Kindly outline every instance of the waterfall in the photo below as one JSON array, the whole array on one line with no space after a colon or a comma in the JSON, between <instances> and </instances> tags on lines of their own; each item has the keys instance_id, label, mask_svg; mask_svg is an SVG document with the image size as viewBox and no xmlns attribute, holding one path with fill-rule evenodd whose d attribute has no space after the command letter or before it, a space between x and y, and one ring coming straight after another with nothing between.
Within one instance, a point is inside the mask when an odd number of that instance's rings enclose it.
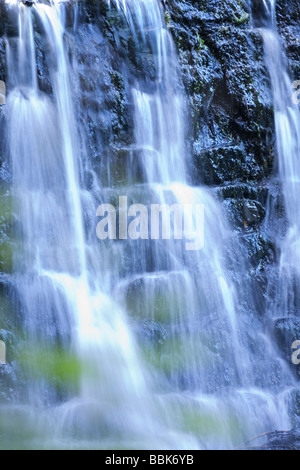
<instances>
[{"instance_id":1,"label":"waterfall","mask_svg":"<svg viewBox=\"0 0 300 470\"><path fill-rule=\"evenodd\" d=\"M212 193L205 188L195 188L188 185L188 172L191 167L191 156L185 144L185 132L182 125L185 113L185 98L179 85L178 61L170 33L164 24L162 11L155 2L129 0L122 2L116 1L112 3L122 12L132 32L138 49L142 41L143 49L154 51L156 74L156 81L150 84L139 78L131 87L134 107L135 141L140 153L143 175L142 183L156 192L159 203L204 204L204 245L201 250L190 253L184 251L180 245L172 243L166 248L160 244L151 258L151 271L121 282L121 292L125 301L132 294L141 296L141 300L133 302L135 312L144 309L143 316L157 320L162 311L157 312L156 297L163 289L173 314L164 320L169 326L167 347L161 347L161 352L169 357L173 366L169 372L169 379L184 413L194 413L200 422L208 417L208 421L219 429L223 446L232 446L235 432L240 436L262 431L261 422L265 428L289 427L288 410L289 392L285 391L293 381L265 335L262 324L251 325L251 312L255 311L254 294L246 280L242 248L227 222L222 209ZM216 436L203 436L204 446L217 447ZM237 415L243 418L236 423L236 431L229 423ZM162 260L169 260L167 265L162 267ZM281 409L279 413L274 413L275 408ZM274 381L274 374L281 377ZM183 293L188 301L183 301Z\"/></svg>"},{"instance_id":2,"label":"waterfall","mask_svg":"<svg viewBox=\"0 0 300 470\"><path fill-rule=\"evenodd\" d=\"M80 167L76 125L71 93L71 71L63 42L64 27L63 18L63 8L56 1L50 6L38 2L32 9L14 2L9 13L13 14L17 11L19 36L9 40L8 51L9 93L7 105L8 119L8 140L12 162L13 182L20 231L21 247L15 256L15 266L17 285L24 316L29 351L35 356L41 355L41 361L46 355L56 361L63 360L58 352L61 346L79 361L81 378L79 389L63 391L68 398L71 393L76 397L54 411L56 431L88 434L95 439L111 428L115 429L116 441L119 432L141 436L148 433L153 437L152 445L156 447L155 436L159 436L159 418L153 409L145 375L139 362L138 356L122 310L106 293L100 275L89 270L86 238L84 229L82 200L85 200L85 210L89 210L84 192L80 187ZM33 18L40 20L45 38L53 91L51 98L39 90L35 57ZM29 384L29 402L37 409L57 405L58 401L54 387L44 379L49 360L44 368L42 363L31 379L35 385ZM101 253L93 252L94 264L101 265ZM91 197L88 203L93 204L91 211L95 213L96 203Z\"/></svg>"},{"instance_id":3,"label":"waterfall","mask_svg":"<svg viewBox=\"0 0 300 470\"><path fill-rule=\"evenodd\" d=\"M293 103L293 95L292 80L289 74L287 61L276 25L276 2L272 1L268 5L269 21L265 27L260 30L264 41L265 59L266 66L270 75L273 95L276 137L276 142L278 173L278 177L282 190L286 215L286 224L281 229L278 235L280 246L280 256L279 273L275 273L276 278L269 288L273 289L276 281L275 294L275 302L270 305L270 310L275 318L288 317L297 313L298 305L299 284L300 248L300 212L298 203L300 186L300 164L299 160L300 148L300 114L299 107ZM269 218L275 217L275 210L271 203Z\"/></svg>"},{"instance_id":4,"label":"waterfall","mask_svg":"<svg viewBox=\"0 0 300 470\"><path fill-rule=\"evenodd\" d=\"M132 37L136 50L146 51L153 62L152 80L145 74L135 77L123 75L133 108L134 142L123 151L135 156L135 165L127 181L112 185L107 174L96 174L88 155L87 137L81 123L88 122L86 110L79 106L80 87L77 80L76 49L67 46L65 21L67 8L73 8L67 1L35 2L31 8L16 0L7 0L7 9L17 33L9 35L7 51L8 85L7 114L8 128L7 137L12 167L18 242L14 260L14 274L22 310L24 333L30 357L41 358L38 367L29 366L26 404L18 407L34 414L33 423L49 430L42 445L37 435L29 446L117 448L231 448L262 432L290 427L289 411L289 388L294 383L265 333L263 323L257 318L253 289L248 281L242 246L226 219L221 204L208 188L190 186L191 156L186 141L186 101L180 82L178 58L171 35L165 24L162 6L158 0L112 0L108 2L112 12L121 16ZM168 239L163 239L159 230L152 238L139 229L135 231L135 239L124 232L120 240L97 239L95 230L90 228L99 204L112 205L117 200L121 201L117 219L124 218L125 204L136 205L135 216L146 208L148 216L154 205L163 219L171 206L187 209L187 221L180 238L171 223ZM47 93L40 89L36 60L36 31L42 40L52 90ZM47 369L56 371L57 361L75 361L77 370L75 383L65 385L57 384ZM93 174L93 185L86 185L86 174ZM112 163L109 158L105 165L110 170Z\"/></svg>"}]
</instances>

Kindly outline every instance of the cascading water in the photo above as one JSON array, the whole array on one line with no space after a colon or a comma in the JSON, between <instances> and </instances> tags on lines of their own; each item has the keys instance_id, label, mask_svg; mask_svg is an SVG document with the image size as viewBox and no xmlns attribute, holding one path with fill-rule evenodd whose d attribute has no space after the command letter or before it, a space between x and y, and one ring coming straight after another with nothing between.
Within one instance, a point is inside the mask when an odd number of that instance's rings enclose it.
<instances>
[{"instance_id":1,"label":"cascading water","mask_svg":"<svg viewBox=\"0 0 300 470\"><path fill-rule=\"evenodd\" d=\"M293 90L292 85L293 81L289 75L287 62L276 26L276 1L270 1L267 5L268 21L264 28L260 30L264 41L265 57L266 65L270 75L272 85L277 145L278 176L283 195L286 215L286 223L277 236L280 246L280 260L279 271L274 274L276 279L271 280L270 289L275 295L275 302L271 302L269 308L274 318L282 318L297 314L299 308L300 268L300 212L299 208L300 180L300 114L299 107L293 103ZM270 217L274 216L274 209L270 203Z\"/></svg>"},{"instance_id":2,"label":"cascading water","mask_svg":"<svg viewBox=\"0 0 300 470\"><path fill-rule=\"evenodd\" d=\"M55 413L57 422L56 429L62 432L66 429L96 437L98 431L105 434L105 428L113 427L117 439L118 432L126 432L141 436L151 429L150 436L159 435L159 419L152 407L147 405L149 395L143 373L122 310L107 296L100 276L88 270L87 258L81 200L80 180L75 120L70 89L70 70L63 43L63 9L55 2L50 6L37 2L33 10L18 2L11 2L11 14L18 14L19 37L9 39L8 56L9 83L10 91L7 104L8 114L8 136L13 172L14 190L16 197L22 243L22 247L15 260L18 288L27 330L27 340L35 355L55 355L60 344L81 360L82 376L79 390L73 391L80 398L69 402ZM38 89L33 28L33 16L41 21L48 49L53 90L53 99L48 97ZM39 377L34 381L36 386L29 385L30 403L36 407L58 404L48 382ZM43 378L44 367L40 372Z\"/></svg>"},{"instance_id":3,"label":"cascading water","mask_svg":"<svg viewBox=\"0 0 300 470\"><path fill-rule=\"evenodd\" d=\"M124 77L132 99L135 143L125 151L138 155L138 180L107 188L107 175L94 175L85 146L84 129L79 129L80 122L88 122L83 108L79 120L75 111L76 65L71 65L65 39L65 12L71 5L54 0L48 5L38 2L31 8L15 0L7 0L11 22L17 25L17 33L8 38L8 139L13 171L13 187L17 203L20 247L15 257L15 276L24 318L26 336L35 356L63 358L66 351L80 361L79 383L62 389L52 383L47 374L48 361L36 377L36 371L29 371L28 400L29 408L46 418L53 440L48 436L43 443L35 441L27 446L80 446L110 448L230 448L261 432L290 427L288 411L289 389L293 382L263 332L263 327L253 313L255 309L252 292L245 278L242 249L226 221L221 207L207 189L188 186L189 157L185 144L184 118L185 106L177 73L178 63L172 38L164 23L162 9L158 0L128 0L107 2L129 27L137 50L145 50L152 57L155 71L154 79ZM194 212L184 232L184 240L143 239L142 232L136 231L136 240L98 241L95 232L88 229L95 215L98 203L111 203L119 198L130 204L144 204L149 210L156 203L164 216L167 205L176 204L180 207L204 207L204 221ZM39 89L36 61L35 39L36 28L42 38L51 81L51 93L46 94ZM93 187L88 190L84 183L87 172L93 173ZM186 250L186 242L192 243L197 250Z\"/></svg>"},{"instance_id":4,"label":"cascading water","mask_svg":"<svg viewBox=\"0 0 300 470\"><path fill-rule=\"evenodd\" d=\"M156 298L163 291L168 305L167 309L168 317L163 319L169 328L166 343L161 345L160 352L163 358L170 357L169 380L177 394L176 398L182 406L183 412L196 414L200 422L209 416L222 437L205 436L203 444L209 447L230 446L234 439L233 435L254 434L265 428L288 427L288 415L284 387L293 382L265 336L261 325L250 325L251 312L254 308L251 289L245 282L235 283L234 279L244 279L243 255L219 205L205 188L192 188L187 185L187 169L191 166L184 141L185 133L182 125L185 105L176 72L178 65L173 43L170 34L164 25L162 11L155 2L129 0L125 2L115 2L118 9L122 11L131 29L138 49L142 41L144 50L151 50L154 55L157 76L154 84L139 79L132 86L135 120L135 137L143 168L143 183L147 182L156 193L160 203L203 204L205 209L204 234L204 245L200 251L187 252L173 242L166 248L160 246L151 257L151 271L121 283L124 301L129 296L135 295L134 310L155 320L161 318L164 302L157 309ZM229 423L237 415L243 417L231 427ZM273 389L274 394L270 391L274 385L274 375L281 375ZM260 384L263 388L257 389L254 384ZM162 260L169 260L162 268ZM249 412L249 406L254 408L254 413ZM274 413L274 408L280 408L280 412ZM249 352L253 349L258 353L254 355ZM235 265L239 257L239 267ZM221 389L220 396L215 392ZM212 411L216 407L219 413Z\"/></svg>"}]
</instances>

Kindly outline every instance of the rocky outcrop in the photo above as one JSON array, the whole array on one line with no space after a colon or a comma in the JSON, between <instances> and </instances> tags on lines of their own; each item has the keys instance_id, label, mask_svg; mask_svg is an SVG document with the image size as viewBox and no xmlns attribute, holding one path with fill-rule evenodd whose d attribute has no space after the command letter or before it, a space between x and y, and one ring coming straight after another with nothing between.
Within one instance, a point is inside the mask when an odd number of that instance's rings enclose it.
<instances>
[{"instance_id":1,"label":"rocky outcrop","mask_svg":"<svg viewBox=\"0 0 300 470\"><path fill-rule=\"evenodd\" d=\"M297 1L281 0L277 0L277 20L279 31L282 37L285 49L290 62L290 69L294 80L300 80L300 66L299 62L300 48L300 5Z\"/></svg>"},{"instance_id":2,"label":"rocky outcrop","mask_svg":"<svg viewBox=\"0 0 300 470\"><path fill-rule=\"evenodd\" d=\"M195 158L194 179L196 183L216 184L221 185L234 182L260 182L265 176L269 176L272 169L274 151L273 118L269 79L264 66L262 41L259 32L252 30L250 12L246 2L240 1L217 2L213 0L205 2L194 2L187 0L167 3L166 17L170 18L168 24L174 36L178 48L182 66L183 78L191 109L193 133L193 151Z\"/></svg>"},{"instance_id":3,"label":"rocky outcrop","mask_svg":"<svg viewBox=\"0 0 300 470\"><path fill-rule=\"evenodd\" d=\"M295 428L290 431L276 431L265 433L259 436L255 437L248 441L245 445L238 448L238 450L255 450L257 451L262 450L266 451L277 450L285 451L290 450L298 450L300 446L300 433Z\"/></svg>"},{"instance_id":4,"label":"rocky outcrop","mask_svg":"<svg viewBox=\"0 0 300 470\"><path fill-rule=\"evenodd\" d=\"M259 282L263 293L268 264L274 260L274 253L270 242L260 228L264 218L267 197L266 180L272 176L275 150L275 133L270 80L264 65L264 55L262 39L253 22L250 2L235 0L220 2L214 0L198 1L185 0L183 1L165 2L165 16L178 48L184 85L189 100L191 112L191 146L194 158L193 180L195 184L205 184L217 187L219 196L223 200L230 220L240 233L245 245L251 269L250 276L256 278Z\"/></svg>"}]
</instances>

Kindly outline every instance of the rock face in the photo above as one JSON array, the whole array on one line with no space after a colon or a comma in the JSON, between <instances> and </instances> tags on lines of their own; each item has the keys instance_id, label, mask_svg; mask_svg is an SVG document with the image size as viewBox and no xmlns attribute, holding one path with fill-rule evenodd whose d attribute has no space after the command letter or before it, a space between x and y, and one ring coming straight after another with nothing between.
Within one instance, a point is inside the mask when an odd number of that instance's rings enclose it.
<instances>
[{"instance_id":1,"label":"rock face","mask_svg":"<svg viewBox=\"0 0 300 470\"><path fill-rule=\"evenodd\" d=\"M195 182L221 185L233 182L240 183L244 182L256 184L269 175L272 168L274 151L273 146L273 125L272 104L269 79L264 68L262 41L259 34L251 28L250 12L246 2L240 1L217 2L213 0L204 2L186 1L170 2L170 8L166 14L178 48L182 66L184 84L189 98L192 116L193 138L193 152L195 156Z\"/></svg>"},{"instance_id":2,"label":"rock face","mask_svg":"<svg viewBox=\"0 0 300 470\"><path fill-rule=\"evenodd\" d=\"M288 57L290 61L290 69L294 79L299 81L300 77L300 66L299 62L300 46L300 7L299 2L286 0L277 0L277 13L278 27L282 37L284 46Z\"/></svg>"},{"instance_id":3,"label":"rock face","mask_svg":"<svg viewBox=\"0 0 300 470\"><path fill-rule=\"evenodd\" d=\"M252 439L239 449L242 450L255 450L257 451L262 450L266 451L267 450L298 450L300 446L300 433L295 428L290 431L276 431L263 434Z\"/></svg>"},{"instance_id":4,"label":"rock face","mask_svg":"<svg viewBox=\"0 0 300 470\"><path fill-rule=\"evenodd\" d=\"M166 24L173 36L179 55L182 85L189 107L187 136L193 160L190 176L193 185L205 184L213 187L223 203L229 218L244 244L249 260L249 278L256 282L258 311L263 313L269 269L278 262L276 245L269 238L270 229L265 230L266 207L270 196L276 203L278 219L285 219L280 189L273 185L273 177L276 140L270 79L264 64L263 42L256 25L254 10L257 15L262 2L257 1L252 12L251 2L243 0L218 1L214 0L164 0L163 5ZM101 129L106 157L115 160L115 184L125 176L126 154L121 148L132 141L132 123L130 98L122 77L124 73L133 77L143 74L150 83L155 73L149 54L140 54L134 47L127 25L114 9L109 10L105 1L82 1L80 34L83 41L91 35L95 38L94 30L101 31L96 49L102 51L105 64L101 68L99 85L101 102L109 115L114 128L107 129L107 122L101 112L91 117L90 141L89 147L93 149L94 121ZM278 27L287 53L293 78L297 79L299 31L299 7L295 2L277 1ZM278 325L274 325L275 337L285 359L290 364L289 341L278 334ZM81 82L90 86L94 79L86 78L84 62L94 63L93 46L89 49L90 59L83 53ZM95 165L103 165L97 156L94 149Z\"/></svg>"},{"instance_id":5,"label":"rock face","mask_svg":"<svg viewBox=\"0 0 300 470\"><path fill-rule=\"evenodd\" d=\"M258 229L263 219L263 206L266 202L264 187L265 181L272 173L274 157L274 123L269 78L264 66L262 40L258 31L253 28L251 13L248 2L231 0L224 2L219 2L212 0L195 2L187 0L166 3L166 17L177 45L182 66L183 79L191 107L192 147L194 158L194 168L193 177L195 184L203 183L217 186L219 195L223 198L231 220L244 237L254 269L260 277L264 264L269 261L270 251L267 243L262 243L263 236ZM246 217L250 210L244 209L251 206L261 214L254 219Z\"/></svg>"}]
</instances>

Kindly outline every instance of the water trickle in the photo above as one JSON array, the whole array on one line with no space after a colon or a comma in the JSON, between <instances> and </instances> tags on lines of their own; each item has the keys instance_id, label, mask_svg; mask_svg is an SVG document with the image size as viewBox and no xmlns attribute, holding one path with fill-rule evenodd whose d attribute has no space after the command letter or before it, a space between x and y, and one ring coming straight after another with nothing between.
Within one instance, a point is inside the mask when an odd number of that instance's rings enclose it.
<instances>
[{"instance_id":1,"label":"water trickle","mask_svg":"<svg viewBox=\"0 0 300 470\"><path fill-rule=\"evenodd\" d=\"M271 279L270 288L273 292L275 282L275 302L270 301L270 310L274 317L281 318L297 314L300 274L299 268L300 264L300 210L299 206L300 182L300 163L299 159L300 149L300 115L299 106L293 103L293 82L288 71L288 65L276 24L276 2L268 2L269 24L260 30L264 41L265 61L271 80L273 96L276 134L277 163L278 167L278 178L283 194L286 217L284 226L279 226L280 232L275 232L277 236L276 243L280 244L280 258L279 271L275 273L276 279ZM271 203L269 213L270 218L277 216L275 209Z\"/></svg>"}]
</instances>

